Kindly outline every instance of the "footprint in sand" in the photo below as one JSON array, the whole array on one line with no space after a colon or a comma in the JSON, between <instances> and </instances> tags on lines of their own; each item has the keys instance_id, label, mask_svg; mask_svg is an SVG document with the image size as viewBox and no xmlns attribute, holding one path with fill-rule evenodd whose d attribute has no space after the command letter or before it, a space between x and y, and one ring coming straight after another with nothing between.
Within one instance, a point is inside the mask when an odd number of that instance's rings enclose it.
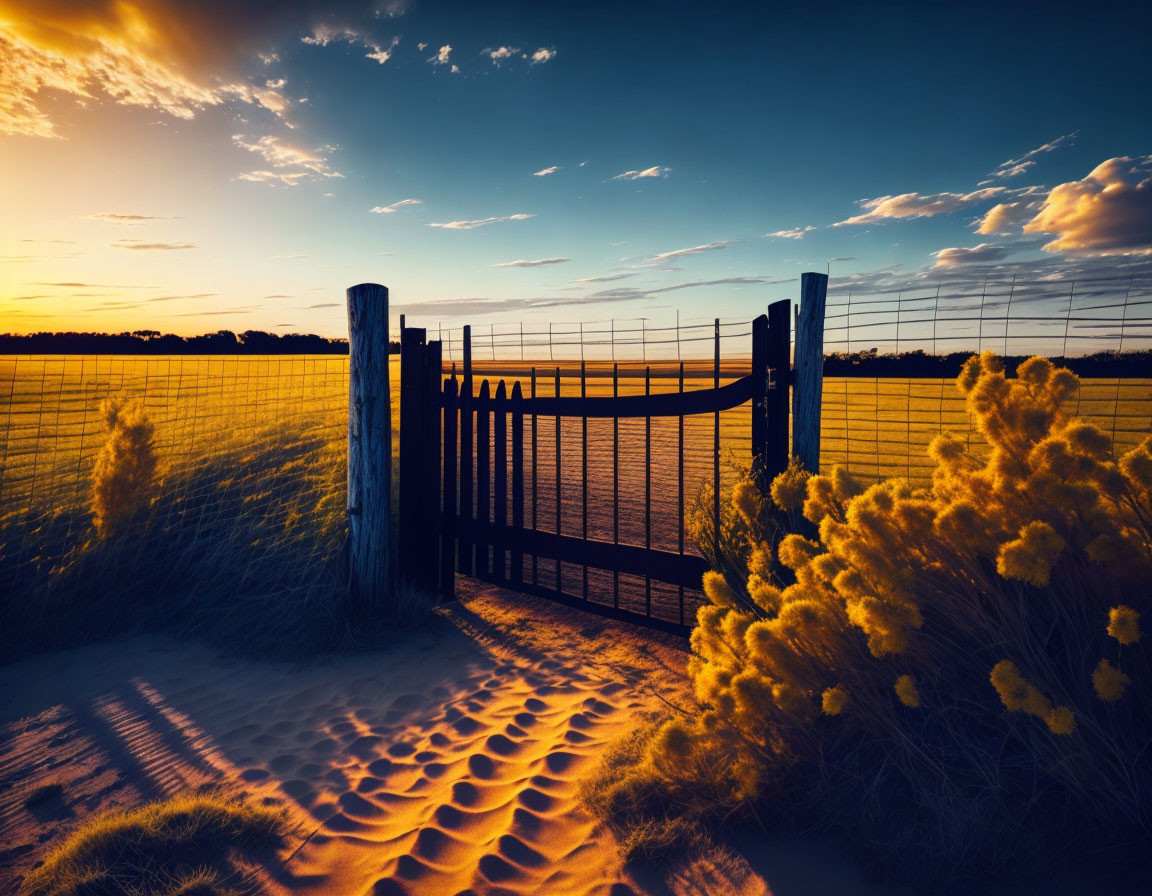
<instances>
[{"instance_id":1,"label":"footprint in sand","mask_svg":"<svg viewBox=\"0 0 1152 896\"><path fill-rule=\"evenodd\" d=\"M516 752L518 745L503 734L496 734L489 737L486 742L486 748L497 755L504 756L509 756Z\"/></svg>"},{"instance_id":2,"label":"footprint in sand","mask_svg":"<svg viewBox=\"0 0 1152 896\"><path fill-rule=\"evenodd\" d=\"M483 754L478 753L469 757L468 764L470 772L476 777L484 779L490 779L493 775L495 766L491 758Z\"/></svg>"},{"instance_id":3,"label":"footprint in sand","mask_svg":"<svg viewBox=\"0 0 1152 896\"><path fill-rule=\"evenodd\" d=\"M539 713L545 711L547 708L547 704L540 700L535 698L528 698L524 704L525 709L533 713Z\"/></svg>"},{"instance_id":4,"label":"footprint in sand","mask_svg":"<svg viewBox=\"0 0 1152 896\"><path fill-rule=\"evenodd\" d=\"M469 807L475 805L480 796L479 791L475 785L467 781L457 781L452 788L452 798L454 802L462 806Z\"/></svg>"},{"instance_id":5,"label":"footprint in sand","mask_svg":"<svg viewBox=\"0 0 1152 896\"><path fill-rule=\"evenodd\" d=\"M526 867L537 867L543 865L546 860L544 856L514 836L505 834L499 838L498 847L500 854L518 865Z\"/></svg>"},{"instance_id":6,"label":"footprint in sand","mask_svg":"<svg viewBox=\"0 0 1152 896\"><path fill-rule=\"evenodd\" d=\"M556 751L548 755L545 759L545 763L549 770L554 773L562 773L572 766L572 765L579 757L575 754L563 751Z\"/></svg>"},{"instance_id":7,"label":"footprint in sand","mask_svg":"<svg viewBox=\"0 0 1152 896\"><path fill-rule=\"evenodd\" d=\"M543 812L548 810L553 806L555 802L554 798L534 788L529 787L519 793L518 800L526 807L538 812Z\"/></svg>"}]
</instances>

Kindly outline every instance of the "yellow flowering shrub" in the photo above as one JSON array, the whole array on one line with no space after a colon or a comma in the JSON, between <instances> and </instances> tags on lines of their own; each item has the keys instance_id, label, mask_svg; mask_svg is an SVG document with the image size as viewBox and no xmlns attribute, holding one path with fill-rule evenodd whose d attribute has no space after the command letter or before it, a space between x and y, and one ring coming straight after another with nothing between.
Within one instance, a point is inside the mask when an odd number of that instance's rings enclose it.
<instances>
[{"instance_id":1,"label":"yellow flowering shrub","mask_svg":"<svg viewBox=\"0 0 1152 896\"><path fill-rule=\"evenodd\" d=\"M1152 822L1152 773L1131 772L1152 731L1148 657L1132 653L1140 638L1139 618L1152 595L1143 584L1152 573L1152 438L1118 458L1108 435L1065 414L1079 384L1075 375L1039 357L1026 360L1010 378L998 357L988 352L968 360L957 382L988 451L978 456L944 433L928 449L935 468L929 487L915 488L902 478L859 484L840 467L816 476L793 464L764 490L751 475L736 486L723 531L702 533L724 545L704 583L708 603L698 613L689 667L700 712L652 742L654 761L670 775L685 756L659 756L672 740L700 766L737 769L744 799L776 787L803 768L820 765L819 782L854 769L859 781L891 772L914 807L903 806L904 822L953 834L939 851L1022 827L1017 817L996 828L989 804L1008 812L1006 798L983 802L988 783L1011 775L998 764L1011 760L1022 792L1041 778L1059 783L1085 810L1147 826ZM1106 711L1124 694L1136 721L1119 722ZM1040 801L1022 795L1020 805L1042 824ZM795 520L798 509L806 521L785 535L772 520ZM867 812L842 796L830 813ZM1111 665L1117 642L1124 647L1125 673ZM883 788L860 782L864 803Z\"/></svg>"},{"instance_id":2,"label":"yellow flowering shrub","mask_svg":"<svg viewBox=\"0 0 1152 896\"><path fill-rule=\"evenodd\" d=\"M111 537L149 505L153 495L157 463L153 445L154 427L139 401L111 397L103 403L101 410L109 431L108 439L97 456L93 476L92 508L94 524L101 537Z\"/></svg>"}]
</instances>

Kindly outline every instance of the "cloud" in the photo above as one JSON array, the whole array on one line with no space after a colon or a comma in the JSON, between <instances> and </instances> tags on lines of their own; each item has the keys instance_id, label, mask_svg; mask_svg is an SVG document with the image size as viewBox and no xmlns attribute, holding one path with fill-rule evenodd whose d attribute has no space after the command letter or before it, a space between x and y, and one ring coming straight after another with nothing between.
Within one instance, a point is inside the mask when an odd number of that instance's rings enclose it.
<instances>
[{"instance_id":1,"label":"cloud","mask_svg":"<svg viewBox=\"0 0 1152 896\"><path fill-rule=\"evenodd\" d=\"M837 227L868 224L894 219L929 217L956 211L1001 195L1007 191L1005 187L989 187L966 193L945 192L932 194L909 193L859 200L858 205L867 210L864 214L853 216L832 226Z\"/></svg>"},{"instance_id":2,"label":"cloud","mask_svg":"<svg viewBox=\"0 0 1152 896\"><path fill-rule=\"evenodd\" d=\"M137 225L155 221L168 220L176 220L176 217L144 215L134 214L106 213L100 213L87 216L90 219L111 223L133 225Z\"/></svg>"},{"instance_id":3,"label":"cloud","mask_svg":"<svg viewBox=\"0 0 1152 896\"><path fill-rule=\"evenodd\" d=\"M613 177L612 180L635 180L645 178L659 177L664 178L670 174L672 168L658 166L654 166L643 170L629 170Z\"/></svg>"},{"instance_id":4,"label":"cloud","mask_svg":"<svg viewBox=\"0 0 1152 896\"><path fill-rule=\"evenodd\" d=\"M113 244L113 247L136 250L179 250L194 249L198 247L195 244L171 242L145 242L137 240L122 240Z\"/></svg>"},{"instance_id":5,"label":"cloud","mask_svg":"<svg viewBox=\"0 0 1152 896\"><path fill-rule=\"evenodd\" d=\"M548 296L511 299L503 298L474 297L405 304L392 307L395 313L435 317L462 316L474 316L492 313L521 313L573 306L620 303L645 299L659 294L687 289L728 285L776 285L796 282L795 278L783 280L771 280L761 277L733 277L715 280L685 282L652 289L622 288L603 290L583 296L562 297Z\"/></svg>"},{"instance_id":6,"label":"cloud","mask_svg":"<svg viewBox=\"0 0 1152 896\"><path fill-rule=\"evenodd\" d=\"M573 259L564 257L559 257L555 258L548 258L536 260L520 260L511 262L499 263L491 265L491 267L498 268L523 267L536 267L570 262Z\"/></svg>"},{"instance_id":7,"label":"cloud","mask_svg":"<svg viewBox=\"0 0 1152 896\"><path fill-rule=\"evenodd\" d=\"M987 243L982 243L976 246L968 248L960 247L942 249L932 254L936 257L935 267L949 267L961 265L999 261L1003 259L1009 254L1010 250L1005 247Z\"/></svg>"},{"instance_id":8,"label":"cloud","mask_svg":"<svg viewBox=\"0 0 1152 896\"><path fill-rule=\"evenodd\" d=\"M723 249L742 242L742 240L726 240L662 253L651 256L650 260L654 262L664 262L690 255Z\"/></svg>"},{"instance_id":9,"label":"cloud","mask_svg":"<svg viewBox=\"0 0 1152 896\"><path fill-rule=\"evenodd\" d=\"M436 65L448 64L450 61L450 55L453 49L451 45L446 44L441 47L435 56L431 57L428 61Z\"/></svg>"},{"instance_id":10,"label":"cloud","mask_svg":"<svg viewBox=\"0 0 1152 896\"><path fill-rule=\"evenodd\" d=\"M976 232L983 235L1012 233L1033 216L1042 202L1038 200L1007 203L1000 203L992 207L982 218Z\"/></svg>"},{"instance_id":11,"label":"cloud","mask_svg":"<svg viewBox=\"0 0 1152 896\"><path fill-rule=\"evenodd\" d=\"M540 170L533 173L532 176L537 177L541 177L556 173L561 170L561 166L552 166Z\"/></svg>"},{"instance_id":12,"label":"cloud","mask_svg":"<svg viewBox=\"0 0 1152 896\"><path fill-rule=\"evenodd\" d=\"M482 55L487 55L493 63L498 66L507 59L511 58L520 52L519 48L515 48L507 46L501 46L495 49L487 49L483 51Z\"/></svg>"},{"instance_id":13,"label":"cloud","mask_svg":"<svg viewBox=\"0 0 1152 896\"><path fill-rule=\"evenodd\" d=\"M550 61L556 57L557 53L554 49L546 48L541 47L531 54L530 61L533 65L539 64Z\"/></svg>"},{"instance_id":14,"label":"cloud","mask_svg":"<svg viewBox=\"0 0 1152 896\"><path fill-rule=\"evenodd\" d=\"M371 51L366 54L366 58L376 61L382 65L390 59L395 48L399 44L400 38L394 36L385 49L376 44L369 43L365 46Z\"/></svg>"},{"instance_id":15,"label":"cloud","mask_svg":"<svg viewBox=\"0 0 1152 896\"><path fill-rule=\"evenodd\" d=\"M535 214L519 213L507 216L491 217L482 219L455 221L444 223L428 223L429 227L444 229L471 229L499 222L524 220L535 217Z\"/></svg>"},{"instance_id":16,"label":"cloud","mask_svg":"<svg viewBox=\"0 0 1152 896\"><path fill-rule=\"evenodd\" d=\"M807 226L772 232L764 234L765 237L799 240L807 233L817 229L815 226Z\"/></svg>"},{"instance_id":17,"label":"cloud","mask_svg":"<svg viewBox=\"0 0 1152 896\"><path fill-rule=\"evenodd\" d=\"M984 186L993 182L1018 176L1034 166L1036 157L1069 144L1074 141L1079 132L1071 132L1034 149L1015 159L1010 159L1004 162L988 175L986 180L980 182L979 186Z\"/></svg>"},{"instance_id":18,"label":"cloud","mask_svg":"<svg viewBox=\"0 0 1152 896\"><path fill-rule=\"evenodd\" d=\"M418 205L422 204L422 200L414 199L404 199L387 206L378 206L370 209L370 213L385 214L391 214L402 208Z\"/></svg>"},{"instance_id":19,"label":"cloud","mask_svg":"<svg viewBox=\"0 0 1152 896\"><path fill-rule=\"evenodd\" d=\"M1137 157L1116 157L1103 162L1083 179L1058 185L1050 191L1036 215L1022 229L1027 233L1055 233L1058 237L1042 247L1046 252L1064 251L1089 255L1152 255L1152 155Z\"/></svg>"},{"instance_id":20,"label":"cloud","mask_svg":"<svg viewBox=\"0 0 1152 896\"><path fill-rule=\"evenodd\" d=\"M571 282L578 283L606 282L629 278L637 276L635 272L630 273L621 273L605 275L594 277L580 278Z\"/></svg>"},{"instance_id":21,"label":"cloud","mask_svg":"<svg viewBox=\"0 0 1152 896\"><path fill-rule=\"evenodd\" d=\"M244 71L256 57L271 65L278 57L268 47L288 34L309 28L318 8L312 0L285 0L279 3L236 3L231 0L134 0L127 2L64 3L39 0L0 0L0 133L59 138L61 106L43 102L44 94L65 94L84 106L106 101L155 110L180 119L193 119L200 110L232 101L261 106L283 117L291 101L269 86L261 86ZM349 21L372 21L373 5L369 0L336 0L323 6L326 16Z\"/></svg>"},{"instance_id":22,"label":"cloud","mask_svg":"<svg viewBox=\"0 0 1152 896\"><path fill-rule=\"evenodd\" d=\"M249 142L241 135L234 135L233 140L236 145L261 156L273 169L256 170L239 175L239 179L258 182L278 182L293 187L303 180L326 178L340 178L344 176L330 168L326 155L336 150L335 146L324 146L312 151L306 150L286 142L280 137L269 135L260 138L254 142Z\"/></svg>"},{"instance_id":23,"label":"cloud","mask_svg":"<svg viewBox=\"0 0 1152 896\"><path fill-rule=\"evenodd\" d=\"M278 255L270 257L273 260L292 260L308 258L308 254L291 254L289 255Z\"/></svg>"}]
</instances>

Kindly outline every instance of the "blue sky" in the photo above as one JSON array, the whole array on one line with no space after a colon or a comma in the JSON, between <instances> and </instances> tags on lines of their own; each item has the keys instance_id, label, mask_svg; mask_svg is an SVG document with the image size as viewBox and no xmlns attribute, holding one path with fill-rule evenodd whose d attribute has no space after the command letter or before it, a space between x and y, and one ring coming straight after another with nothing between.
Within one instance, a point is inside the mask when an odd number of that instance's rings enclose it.
<instances>
[{"instance_id":1,"label":"blue sky","mask_svg":"<svg viewBox=\"0 0 1152 896\"><path fill-rule=\"evenodd\" d=\"M360 281L383 282L414 323L490 323L753 316L774 298L795 297L800 271L831 269L834 290L955 289L983 279L1060 280L1110 275L1147 280L1152 264L1151 16L1139 6L847 4L706 7L687 3L331 3L233 3L150 0L61 11L57 3L1 0L0 190L7 206L0 229L0 329L158 329L188 333L219 328L344 333L343 288Z\"/></svg>"}]
</instances>

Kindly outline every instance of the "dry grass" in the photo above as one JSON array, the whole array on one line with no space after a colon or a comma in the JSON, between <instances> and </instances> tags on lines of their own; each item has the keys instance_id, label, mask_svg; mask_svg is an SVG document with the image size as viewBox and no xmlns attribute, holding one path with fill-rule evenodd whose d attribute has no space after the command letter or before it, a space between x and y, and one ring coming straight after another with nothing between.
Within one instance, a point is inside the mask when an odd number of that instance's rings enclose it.
<instances>
[{"instance_id":1,"label":"dry grass","mask_svg":"<svg viewBox=\"0 0 1152 896\"><path fill-rule=\"evenodd\" d=\"M44 863L24 879L20 896L194 896L237 896L258 891L242 862L269 857L282 842L286 825L281 812L244 803L216 794L181 796L126 812L100 816L84 824L51 853Z\"/></svg>"}]
</instances>

